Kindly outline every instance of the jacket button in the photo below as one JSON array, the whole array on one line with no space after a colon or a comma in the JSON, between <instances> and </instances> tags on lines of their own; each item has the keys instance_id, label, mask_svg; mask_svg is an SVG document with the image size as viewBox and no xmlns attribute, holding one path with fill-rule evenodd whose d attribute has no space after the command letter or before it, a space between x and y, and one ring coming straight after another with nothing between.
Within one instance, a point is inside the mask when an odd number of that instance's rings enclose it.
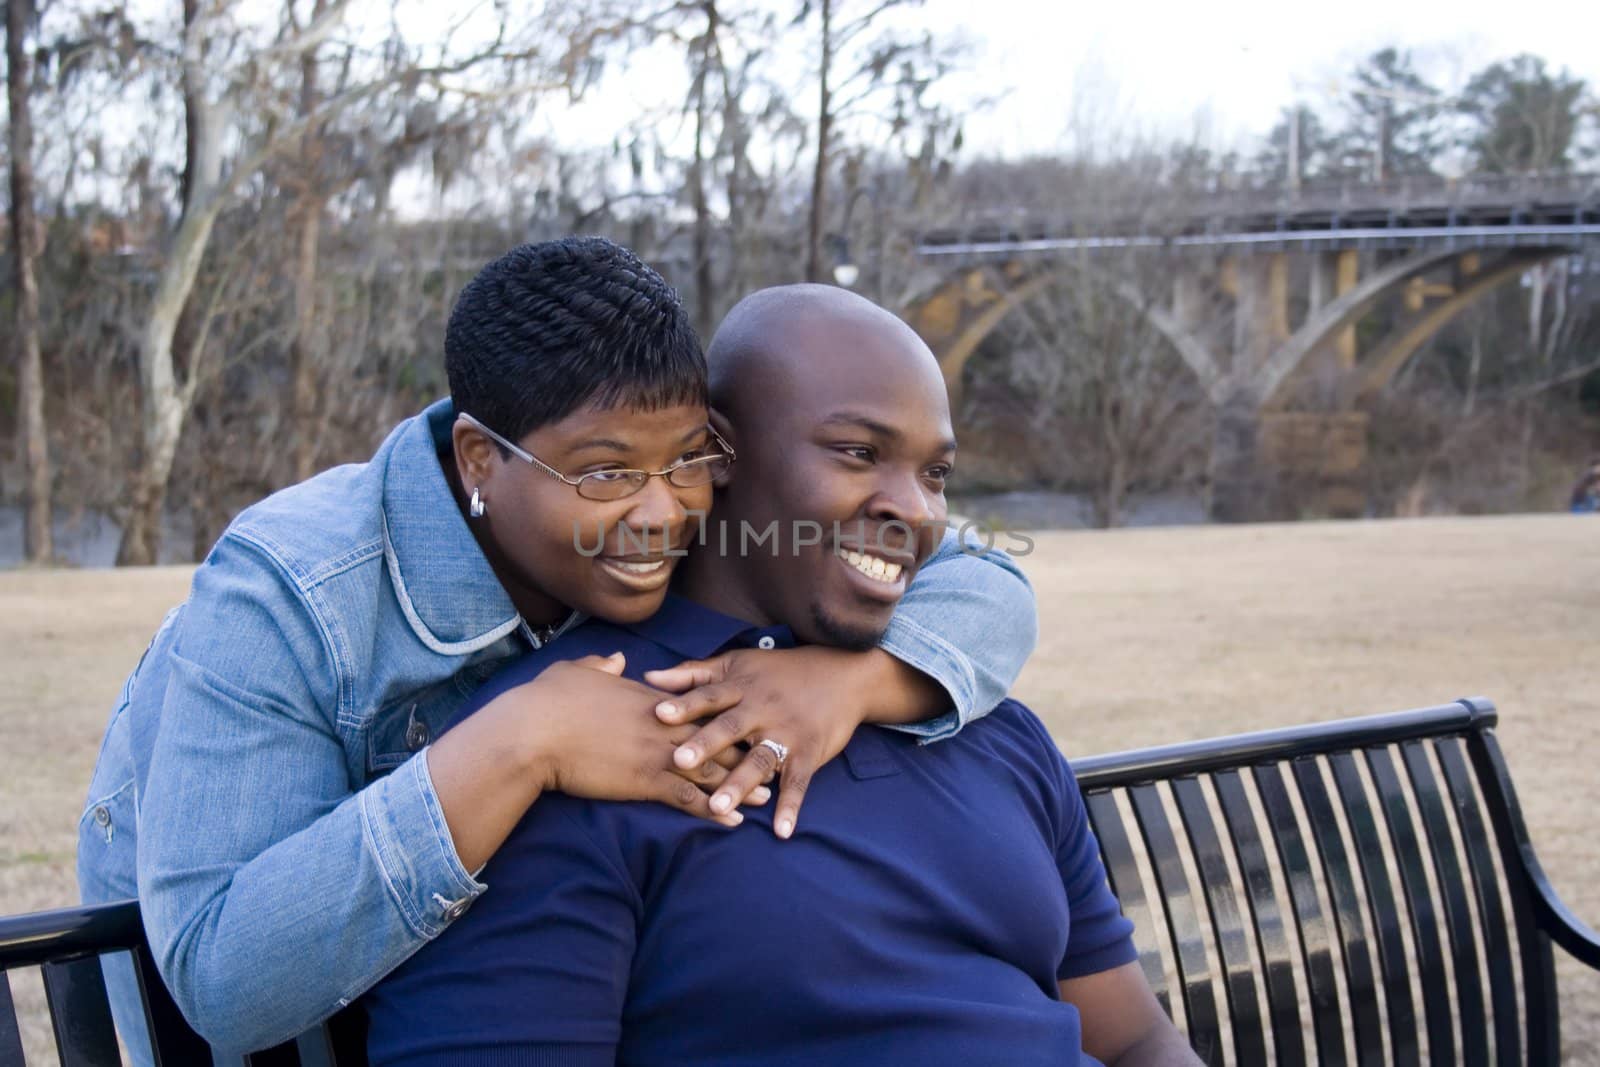
<instances>
[{"instance_id":1,"label":"jacket button","mask_svg":"<svg viewBox=\"0 0 1600 1067\"><path fill-rule=\"evenodd\" d=\"M100 826L104 827L109 825L111 821L109 810L102 805L95 808L93 814L94 821Z\"/></svg>"},{"instance_id":2,"label":"jacket button","mask_svg":"<svg viewBox=\"0 0 1600 1067\"><path fill-rule=\"evenodd\" d=\"M415 717L415 707L413 707L411 718L406 731L405 739L408 749L413 752L418 751L429 742L430 734L427 723Z\"/></svg>"},{"instance_id":3,"label":"jacket button","mask_svg":"<svg viewBox=\"0 0 1600 1067\"><path fill-rule=\"evenodd\" d=\"M452 922L460 918L470 906L472 902L470 898L463 898L455 902L445 909L444 914L444 918L448 921Z\"/></svg>"},{"instance_id":4,"label":"jacket button","mask_svg":"<svg viewBox=\"0 0 1600 1067\"><path fill-rule=\"evenodd\" d=\"M776 643L774 638L769 635L764 635L758 639L757 643L759 648L765 650L770 650L775 648Z\"/></svg>"}]
</instances>

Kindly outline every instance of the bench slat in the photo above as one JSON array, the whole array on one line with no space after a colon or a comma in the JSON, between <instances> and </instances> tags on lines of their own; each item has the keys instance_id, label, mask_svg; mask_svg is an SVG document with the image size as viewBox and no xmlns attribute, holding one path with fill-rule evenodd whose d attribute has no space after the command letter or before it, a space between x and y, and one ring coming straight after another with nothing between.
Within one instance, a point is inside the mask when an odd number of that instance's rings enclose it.
<instances>
[{"instance_id":1,"label":"bench slat","mask_svg":"<svg viewBox=\"0 0 1600 1067\"><path fill-rule=\"evenodd\" d=\"M1328 757L1357 856L1369 910L1375 928L1392 1062L1397 1067L1420 1067L1416 1009L1411 993L1409 973L1392 883L1368 796L1353 754L1345 752Z\"/></svg>"},{"instance_id":2,"label":"bench slat","mask_svg":"<svg viewBox=\"0 0 1600 1067\"><path fill-rule=\"evenodd\" d=\"M1518 940L1523 1000L1525 1008L1528 1064L1547 1064L1560 1062L1559 1006L1551 940L1537 928L1533 902L1519 847L1528 840L1502 753L1492 731L1473 733L1468 748L1493 824L1507 883Z\"/></svg>"},{"instance_id":3,"label":"bench slat","mask_svg":"<svg viewBox=\"0 0 1600 1067\"><path fill-rule=\"evenodd\" d=\"M1436 742L1435 747L1457 815L1457 821L1472 873L1481 929L1484 934L1497 1062L1503 1065L1522 1064L1517 999L1517 984L1500 889L1485 825L1459 739L1445 738Z\"/></svg>"},{"instance_id":4,"label":"bench slat","mask_svg":"<svg viewBox=\"0 0 1600 1067\"><path fill-rule=\"evenodd\" d=\"M1225 978L1224 984L1234 1041L1234 1060L1245 1063L1266 1062L1267 1050L1249 945L1232 879L1199 780L1181 777L1172 783L1173 792L1186 833L1194 853Z\"/></svg>"},{"instance_id":5,"label":"bench slat","mask_svg":"<svg viewBox=\"0 0 1600 1067\"><path fill-rule=\"evenodd\" d=\"M149 1030L155 1063L160 1067L184 1067L212 1062L210 1046L190 1028L164 985L147 946L141 945L131 950Z\"/></svg>"},{"instance_id":6,"label":"bench slat","mask_svg":"<svg viewBox=\"0 0 1600 1067\"><path fill-rule=\"evenodd\" d=\"M1332 958L1332 933L1319 901L1310 855L1279 764L1254 767L1253 774L1273 838L1279 863L1283 869L1296 922L1309 989L1313 1029L1317 1045L1317 1061L1321 1067L1336 1067L1346 1062L1341 1001Z\"/></svg>"},{"instance_id":7,"label":"bench slat","mask_svg":"<svg viewBox=\"0 0 1600 1067\"><path fill-rule=\"evenodd\" d=\"M1175 951L1190 1043L1207 1064L1223 1064L1223 1048L1212 977L1193 895L1181 863L1176 840L1155 785L1142 785L1129 788L1130 799L1155 873Z\"/></svg>"},{"instance_id":8,"label":"bench slat","mask_svg":"<svg viewBox=\"0 0 1600 1067\"><path fill-rule=\"evenodd\" d=\"M100 1067L105 1064L118 1062L119 1052L99 956L91 956L63 962L46 962L41 968L50 1014L62 1067Z\"/></svg>"},{"instance_id":9,"label":"bench slat","mask_svg":"<svg viewBox=\"0 0 1600 1067\"><path fill-rule=\"evenodd\" d=\"M301 1067L301 1059L297 1041L291 1040L264 1050L260 1050L249 1054L245 1058L245 1067Z\"/></svg>"},{"instance_id":10,"label":"bench slat","mask_svg":"<svg viewBox=\"0 0 1600 1067\"><path fill-rule=\"evenodd\" d=\"M1461 1042L1460 1062L1466 1067L1488 1067L1488 1032L1478 961L1477 941L1466 894L1465 877L1450 829L1450 821L1440 784L1421 741L1411 741L1400 747L1422 822L1443 903L1454 971L1456 1016L1460 1026Z\"/></svg>"},{"instance_id":11,"label":"bench slat","mask_svg":"<svg viewBox=\"0 0 1600 1067\"><path fill-rule=\"evenodd\" d=\"M1407 903L1424 1007L1430 1062L1447 1064L1456 1060L1449 990L1436 907L1427 882L1424 860L1406 799L1389 749L1366 749L1365 758L1381 803Z\"/></svg>"},{"instance_id":12,"label":"bench slat","mask_svg":"<svg viewBox=\"0 0 1600 1067\"><path fill-rule=\"evenodd\" d=\"M1134 938L1145 979L1170 1019L1174 1016L1162 958L1157 941L1157 925L1152 914L1134 853L1114 794L1107 792L1087 794L1085 801L1107 871L1108 884L1120 903L1123 914L1135 925Z\"/></svg>"},{"instance_id":13,"label":"bench slat","mask_svg":"<svg viewBox=\"0 0 1600 1067\"><path fill-rule=\"evenodd\" d=\"M22 1064L24 1060L19 1025L15 1010L9 982L9 972L0 971L0 1063L9 1064Z\"/></svg>"},{"instance_id":14,"label":"bench slat","mask_svg":"<svg viewBox=\"0 0 1600 1067\"><path fill-rule=\"evenodd\" d=\"M1299 1036L1300 1024L1290 948L1285 934L1282 912L1274 893L1267 854L1247 798L1242 779L1236 771L1220 771L1212 776L1220 807L1229 830L1251 914L1255 942L1262 961L1277 1057L1279 1063L1305 1063L1305 1052ZM1283 1024L1292 1019L1292 1035L1283 1033ZM1242 1055L1239 1062L1258 1062Z\"/></svg>"},{"instance_id":15,"label":"bench slat","mask_svg":"<svg viewBox=\"0 0 1600 1067\"><path fill-rule=\"evenodd\" d=\"M1315 759L1300 759L1291 766L1315 840L1338 931L1346 981L1345 989L1349 999L1357 1063L1383 1063L1385 1039L1373 967L1372 953L1353 869L1320 768Z\"/></svg>"}]
</instances>

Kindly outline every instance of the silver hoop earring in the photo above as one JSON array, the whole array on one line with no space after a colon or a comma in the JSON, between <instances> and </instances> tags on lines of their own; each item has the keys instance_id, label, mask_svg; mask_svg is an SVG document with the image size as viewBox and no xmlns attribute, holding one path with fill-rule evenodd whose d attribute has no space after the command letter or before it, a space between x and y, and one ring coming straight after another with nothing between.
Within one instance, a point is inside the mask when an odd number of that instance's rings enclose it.
<instances>
[{"instance_id":1,"label":"silver hoop earring","mask_svg":"<svg viewBox=\"0 0 1600 1067\"><path fill-rule=\"evenodd\" d=\"M472 493L469 504L469 513L470 517L475 519L482 518L486 513L486 503L481 497L479 489L475 487Z\"/></svg>"}]
</instances>

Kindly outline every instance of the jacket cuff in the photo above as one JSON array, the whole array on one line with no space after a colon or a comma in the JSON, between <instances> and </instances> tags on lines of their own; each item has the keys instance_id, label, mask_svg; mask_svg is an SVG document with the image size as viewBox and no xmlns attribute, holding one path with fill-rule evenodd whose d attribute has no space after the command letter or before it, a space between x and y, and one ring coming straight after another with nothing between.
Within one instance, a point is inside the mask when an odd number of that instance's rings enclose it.
<instances>
[{"instance_id":1,"label":"jacket cuff","mask_svg":"<svg viewBox=\"0 0 1600 1067\"><path fill-rule=\"evenodd\" d=\"M910 724L879 724L886 728L914 735L923 743L941 740L954 735L976 716L976 679L968 657L943 638L899 613L894 616L879 643L880 648L938 682L950 697L954 709L934 719Z\"/></svg>"},{"instance_id":2,"label":"jacket cuff","mask_svg":"<svg viewBox=\"0 0 1600 1067\"><path fill-rule=\"evenodd\" d=\"M363 832L390 895L409 925L421 937L432 939L462 914L487 887L465 870L458 855L430 776L425 749L380 782L360 793Z\"/></svg>"}]
</instances>

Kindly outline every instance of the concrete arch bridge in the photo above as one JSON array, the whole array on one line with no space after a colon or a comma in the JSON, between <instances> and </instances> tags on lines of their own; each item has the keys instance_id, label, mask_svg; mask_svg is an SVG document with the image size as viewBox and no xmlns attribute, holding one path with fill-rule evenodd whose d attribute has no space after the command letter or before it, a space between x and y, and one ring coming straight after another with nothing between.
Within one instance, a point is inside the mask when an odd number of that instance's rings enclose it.
<instances>
[{"instance_id":1,"label":"concrete arch bridge","mask_svg":"<svg viewBox=\"0 0 1600 1067\"><path fill-rule=\"evenodd\" d=\"M1218 415L1211 460L1211 513L1225 522L1273 517L1269 484L1281 472L1320 487L1323 511L1359 515L1364 509L1365 418L1360 407L1383 390L1431 337L1489 292L1543 263L1600 248L1600 175L1470 182L1439 182L1304 190L1278 196L1239 196L1196 204L1152 234L1112 216L1092 228L1067 221L982 223L964 232L927 234L918 248L925 283L902 311L937 354L954 394L970 355L1010 312L1056 283L1102 284L1137 306L1197 378ZM1382 305L1395 309L1388 334L1358 346L1358 325ZM1159 263L1156 271L1139 271L1137 284L1106 262L1114 252ZM1166 289L1153 300L1152 283Z\"/></svg>"}]
</instances>

